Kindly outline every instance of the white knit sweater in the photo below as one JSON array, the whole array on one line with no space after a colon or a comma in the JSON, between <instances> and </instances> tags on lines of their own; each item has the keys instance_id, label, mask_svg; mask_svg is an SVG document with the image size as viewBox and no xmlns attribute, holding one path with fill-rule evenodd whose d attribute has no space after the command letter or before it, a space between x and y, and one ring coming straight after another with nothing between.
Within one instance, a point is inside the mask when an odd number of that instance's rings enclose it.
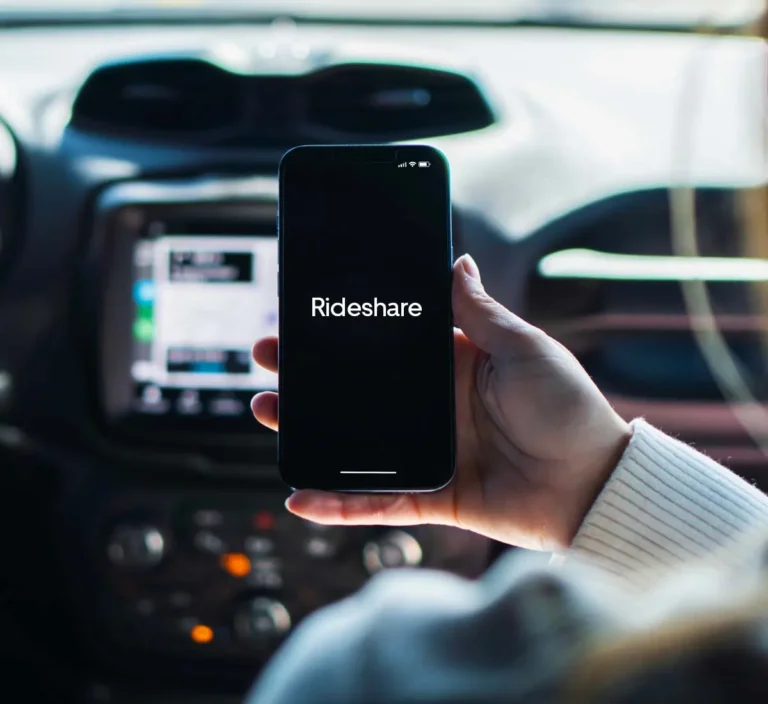
<instances>
[{"instance_id":1,"label":"white knit sweater","mask_svg":"<svg viewBox=\"0 0 768 704\"><path fill-rule=\"evenodd\" d=\"M660 568L674 568L685 562L702 559L715 566L728 567L743 553L739 548L751 532L764 528L768 535L768 497L722 466L686 445L673 439L640 419L633 422L633 436L617 467L586 518L571 548L613 573L630 577Z\"/></svg>"},{"instance_id":2,"label":"white knit sweater","mask_svg":"<svg viewBox=\"0 0 768 704\"><path fill-rule=\"evenodd\" d=\"M559 702L558 687L563 673L595 635L653 626L661 619L690 609L710 609L729 599L736 601L757 582L754 555L750 558L750 534L755 531L768 537L768 497L715 462L639 420L634 422L631 442L585 520L562 567L531 565L523 554L500 560L478 583L423 569L381 574L357 595L322 611L305 621L273 660L249 698L251 704L405 704L505 704Z\"/></svg>"}]
</instances>

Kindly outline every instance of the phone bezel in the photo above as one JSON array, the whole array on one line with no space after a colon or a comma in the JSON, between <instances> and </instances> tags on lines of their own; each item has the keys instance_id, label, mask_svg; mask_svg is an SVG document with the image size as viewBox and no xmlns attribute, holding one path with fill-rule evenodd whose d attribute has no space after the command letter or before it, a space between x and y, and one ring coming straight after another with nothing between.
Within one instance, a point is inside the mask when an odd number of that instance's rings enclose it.
<instances>
[{"instance_id":1,"label":"phone bezel","mask_svg":"<svg viewBox=\"0 0 768 704\"><path fill-rule=\"evenodd\" d=\"M295 161L298 168L308 160L321 161L338 160L373 163L399 163L403 161L428 161L441 165L445 173L446 197L447 273L451 277L453 262L453 237L449 163L444 154L434 147L425 145L345 145L339 146L307 145L288 150L281 160L278 179L279 185L278 212L278 284L280 320L284 320L283 297L285 267L284 262L284 243L283 220L280 216L284 209L284 184L288 170ZM389 479L383 481L380 475L374 481L365 475L340 475L338 480L330 483L320 480L310 483L304 482L304 477L293 474L291 468L285 466L279 431L277 447L278 466L282 480L293 490L314 489L347 493L418 493L439 491L447 486L455 476L457 449L455 408L454 357L454 335L452 325L447 332L447 351L450 361L450 375L446 382L450 389L450 402L453 410L449 432L450 452L450 464L438 480L428 484L401 482L399 476L396 484ZM283 368L283 346L278 347L278 367ZM284 412L285 405L282 401L278 406L278 424ZM320 462L332 462L334 458L322 458ZM280 393L280 381L278 377L278 393Z\"/></svg>"}]
</instances>

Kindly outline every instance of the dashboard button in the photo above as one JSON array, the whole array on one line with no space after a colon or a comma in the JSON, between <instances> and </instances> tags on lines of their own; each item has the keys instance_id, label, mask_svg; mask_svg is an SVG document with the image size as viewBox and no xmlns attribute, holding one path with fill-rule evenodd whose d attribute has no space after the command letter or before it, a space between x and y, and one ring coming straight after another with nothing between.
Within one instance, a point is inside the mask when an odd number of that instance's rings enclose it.
<instances>
[{"instance_id":1,"label":"dashboard button","mask_svg":"<svg viewBox=\"0 0 768 704\"><path fill-rule=\"evenodd\" d=\"M331 526L307 522L306 524L309 535L304 541L303 546L303 550L305 554L313 558L320 559L326 559L335 556L339 551L345 536L344 530L338 526Z\"/></svg>"},{"instance_id":2,"label":"dashboard button","mask_svg":"<svg viewBox=\"0 0 768 704\"><path fill-rule=\"evenodd\" d=\"M403 531L390 531L381 538L370 542L365 545L363 552L363 562L370 574L385 569L404 567L414 567L421 563L423 556L423 552L420 544L413 536Z\"/></svg>"},{"instance_id":3,"label":"dashboard button","mask_svg":"<svg viewBox=\"0 0 768 704\"><path fill-rule=\"evenodd\" d=\"M202 509L195 512L192 517L192 521L195 526L202 528L208 528L221 526L224 522L224 516L220 511L213 509Z\"/></svg>"},{"instance_id":4,"label":"dashboard button","mask_svg":"<svg viewBox=\"0 0 768 704\"><path fill-rule=\"evenodd\" d=\"M209 530L202 530L195 535L193 540L195 547L205 552L218 555L224 553L226 549L226 546L223 540Z\"/></svg>"},{"instance_id":5,"label":"dashboard button","mask_svg":"<svg viewBox=\"0 0 768 704\"><path fill-rule=\"evenodd\" d=\"M282 575L276 571L259 571L251 574L247 579L248 585L255 588L270 589L278 590L282 588L284 583Z\"/></svg>"},{"instance_id":6,"label":"dashboard button","mask_svg":"<svg viewBox=\"0 0 768 704\"><path fill-rule=\"evenodd\" d=\"M150 385L145 387L138 402L140 411L146 413L161 415L167 413L171 408L170 401L163 396L163 390L158 386Z\"/></svg>"},{"instance_id":7,"label":"dashboard button","mask_svg":"<svg viewBox=\"0 0 768 704\"><path fill-rule=\"evenodd\" d=\"M242 606L237 612L235 619L235 630L241 639L258 644L268 644L289 631L291 626L291 617L285 606L278 601L268 598L260 597L252 600Z\"/></svg>"},{"instance_id":8,"label":"dashboard button","mask_svg":"<svg viewBox=\"0 0 768 704\"><path fill-rule=\"evenodd\" d=\"M197 415L201 413L203 409L198 392L194 390L183 390L179 396L177 402L177 409L180 414L187 415Z\"/></svg>"},{"instance_id":9,"label":"dashboard button","mask_svg":"<svg viewBox=\"0 0 768 704\"><path fill-rule=\"evenodd\" d=\"M254 556L263 556L270 555L274 551L275 545L273 540L267 537L261 536L250 536L245 539L244 546L245 552Z\"/></svg>"},{"instance_id":10,"label":"dashboard button","mask_svg":"<svg viewBox=\"0 0 768 704\"><path fill-rule=\"evenodd\" d=\"M122 567L135 567L139 568L154 566L161 561L165 553L165 540L160 530L152 526L143 525L135 526L120 526L114 532L108 544L107 553L110 560L113 564Z\"/></svg>"},{"instance_id":11,"label":"dashboard button","mask_svg":"<svg viewBox=\"0 0 768 704\"><path fill-rule=\"evenodd\" d=\"M253 559L251 573L246 577L246 581L249 586L258 588L275 589L280 589L283 585L282 564L280 560L272 558Z\"/></svg>"},{"instance_id":12,"label":"dashboard button","mask_svg":"<svg viewBox=\"0 0 768 704\"><path fill-rule=\"evenodd\" d=\"M308 556L315 558L325 558L332 557L337 552L334 543L330 540L321 536L312 536L305 541L305 551Z\"/></svg>"}]
</instances>

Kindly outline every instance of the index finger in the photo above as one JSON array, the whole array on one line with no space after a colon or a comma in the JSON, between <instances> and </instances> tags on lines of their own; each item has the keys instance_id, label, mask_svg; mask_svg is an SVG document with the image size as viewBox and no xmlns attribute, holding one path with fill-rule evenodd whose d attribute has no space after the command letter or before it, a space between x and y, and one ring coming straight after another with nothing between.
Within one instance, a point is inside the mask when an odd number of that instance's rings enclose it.
<instances>
[{"instance_id":1,"label":"index finger","mask_svg":"<svg viewBox=\"0 0 768 704\"><path fill-rule=\"evenodd\" d=\"M403 526L426 524L456 525L451 490L447 489L428 494L345 494L304 489L294 492L286 502L286 508L293 514L316 523L327 525L370 525Z\"/></svg>"},{"instance_id":2,"label":"index finger","mask_svg":"<svg viewBox=\"0 0 768 704\"><path fill-rule=\"evenodd\" d=\"M252 356L255 362L260 366L270 372L278 373L278 337L266 337L256 342L252 349Z\"/></svg>"}]
</instances>

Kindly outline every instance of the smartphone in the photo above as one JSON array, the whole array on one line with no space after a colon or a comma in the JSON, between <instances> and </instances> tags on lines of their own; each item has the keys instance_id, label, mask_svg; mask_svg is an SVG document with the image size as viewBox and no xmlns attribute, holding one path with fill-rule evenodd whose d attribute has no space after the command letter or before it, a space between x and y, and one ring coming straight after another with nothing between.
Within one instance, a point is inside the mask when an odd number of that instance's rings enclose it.
<instances>
[{"instance_id":1,"label":"smartphone","mask_svg":"<svg viewBox=\"0 0 768 704\"><path fill-rule=\"evenodd\" d=\"M282 478L290 487L346 492L423 492L441 489L452 479L455 462L455 420L451 292L453 256L448 162L441 152L429 146L302 146L289 151L281 161L279 175L279 340L278 463Z\"/></svg>"}]
</instances>

